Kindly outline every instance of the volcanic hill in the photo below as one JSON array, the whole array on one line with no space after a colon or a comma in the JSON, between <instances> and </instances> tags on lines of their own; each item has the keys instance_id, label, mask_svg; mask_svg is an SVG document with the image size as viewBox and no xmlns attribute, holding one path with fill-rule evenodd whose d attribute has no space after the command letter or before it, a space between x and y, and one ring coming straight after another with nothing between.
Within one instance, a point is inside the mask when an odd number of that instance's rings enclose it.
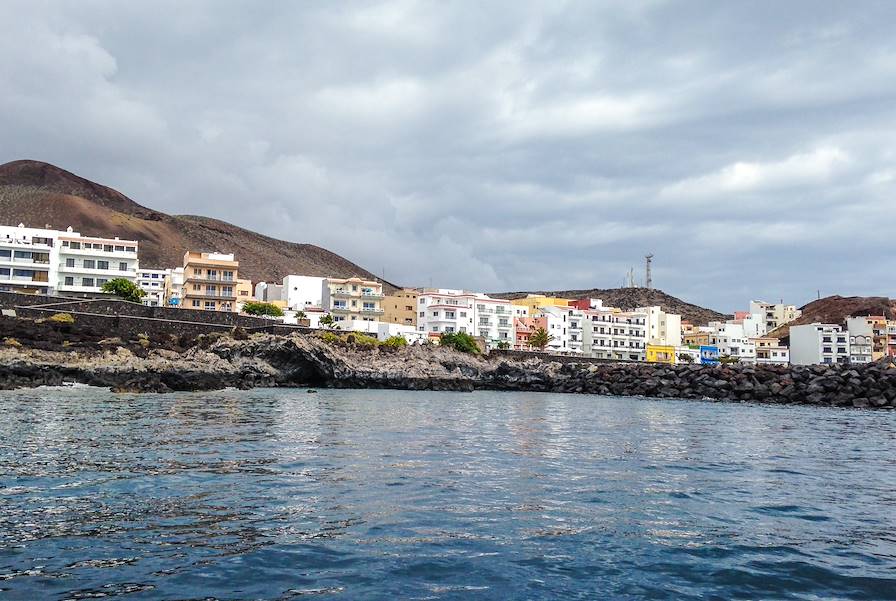
<instances>
[{"instance_id":1,"label":"volcanic hill","mask_svg":"<svg viewBox=\"0 0 896 601\"><path fill-rule=\"evenodd\" d=\"M288 274L342 277L356 276L374 279L375 275L343 257L318 246L284 241L265 236L217 219L188 215L170 215L144 207L116 190L80 177L48 163L30 160L20 160L0 165L0 224L13 225L23 222L26 226L62 229L72 226L75 231L88 235L139 240L140 267L159 268L181 266L186 250L232 252L240 262L240 276L254 281L279 281ZM396 289L392 283L383 282L387 292Z\"/></svg>"}]
</instances>

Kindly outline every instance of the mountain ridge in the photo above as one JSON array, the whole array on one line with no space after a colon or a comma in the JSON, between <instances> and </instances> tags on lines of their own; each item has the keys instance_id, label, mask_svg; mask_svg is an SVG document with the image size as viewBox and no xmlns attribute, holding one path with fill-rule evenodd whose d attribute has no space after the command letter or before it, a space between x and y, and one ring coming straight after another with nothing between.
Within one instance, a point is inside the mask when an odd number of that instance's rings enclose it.
<instances>
[{"instance_id":1,"label":"mountain ridge","mask_svg":"<svg viewBox=\"0 0 896 601\"><path fill-rule=\"evenodd\" d=\"M382 281L387 292L398 287L340 255L316 245L279 240L218 219L197 215L172 215L143 206L113 188L94 182L51 164L34 160L17 160L0 165L0 215L7 226L23 223L31 227L51 226L54 230L70 227L86 235L115 236L139 241L141 266L147 268L180 267L186 250L232 252L240 262L240 276L254 281L280 281L284 276L297 273L322 277L346 277L357 276Z\"/></svg>"}]
</instances>

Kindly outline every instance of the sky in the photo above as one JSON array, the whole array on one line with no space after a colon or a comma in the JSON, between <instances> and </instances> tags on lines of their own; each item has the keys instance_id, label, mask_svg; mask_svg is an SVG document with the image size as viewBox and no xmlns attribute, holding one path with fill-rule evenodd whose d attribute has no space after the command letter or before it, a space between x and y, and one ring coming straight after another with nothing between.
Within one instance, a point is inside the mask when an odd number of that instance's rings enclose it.
<instances>
[{"instance_id":1,"label":"sky","mask_svg":"<svg viewBox=\"0 0 896 601\"><path fill-rule=\"evenodd\" d=\"M398 284L492 291L618 287L633 266L637 283L644 280L643 255L653 252L653 285L691 302L726 311L746 309L751 298L802 304L822 295L896 295L896 34L896 2L541 1L252 2L212 1L54 2L5 0L0 7L0 162L28 158L49 162L119 190L141 204L166 212L216 217L277 238L321 245Z\"/></svg>"}]
</instances>

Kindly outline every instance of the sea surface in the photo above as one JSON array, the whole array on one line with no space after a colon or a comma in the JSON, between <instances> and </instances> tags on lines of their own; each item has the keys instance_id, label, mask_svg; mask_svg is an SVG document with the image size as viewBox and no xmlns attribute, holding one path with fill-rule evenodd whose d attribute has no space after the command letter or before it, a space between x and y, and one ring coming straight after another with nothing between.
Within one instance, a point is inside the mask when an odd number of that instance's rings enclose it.
<instances>
[{"instance_id":1,"label":"sea surface","mask_svg":"<svg viewBox=\"0 0 896 601\"><path fill-rule=\"evenodd\" d=\"M266 390L125 396L98 389L75 388L0 392L0 599L267 599L896 599L896 412L528 393L458 393L349 390Z\"/></svg>"}]
</instances>

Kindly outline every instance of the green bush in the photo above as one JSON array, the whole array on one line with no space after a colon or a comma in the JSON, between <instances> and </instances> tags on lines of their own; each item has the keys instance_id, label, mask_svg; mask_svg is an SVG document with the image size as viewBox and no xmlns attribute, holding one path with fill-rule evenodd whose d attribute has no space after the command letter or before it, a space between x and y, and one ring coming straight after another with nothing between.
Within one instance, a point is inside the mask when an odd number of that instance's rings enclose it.
<instances>
[{"instance_id":1,"label":"green bush","mask_svg":"<svg viewBox=\"0 0 896 601\"><path fill-rule=\"evenodd\" d=\"M328 331L324 331L319 334L319 337L326 342L331 343L342 342L342 338L338 335L332 332Z\"/></svg>"},{"instance_id":2,"label":"green bush","mask_svg":"<svg viewBox=\"0 0 896 601\"><path fill-rule=\"evenodd\" d=\"M475 340L471 335L461 332L456 333L443 333L440 337L440 345L448 347L464 353L475 354L479 354L480 350Z\"/></svg>"},{"instance_id":3,"label":"green bush","mask_svg":"<svg viewBox=\"0 0 896 601\"><path fill-rule=\"evenodd\" d=\"M101 287L102 292L110 293L120 298L133 302L141 302L142 298L146 293L135 284L129 280L122 278L115 278L104 283Z\"/></svg>"},{"instance_id":4,"label":"green bush","mask_svg":"<svg viewBox=\"0 0 896 601\"><path fill-rule=\"evenodd\" d=\"M379 342L377 338L361 333L352 333L347 336L346 340L351 343L359 346L372 348L378 346Z\"/></svg>"},{"instance_id":5,"label":"green bush","mask_svg":"<svg viewBox=\"0 0 896 601\"><path fill-rule=\"evenodd\" d=\"M393 348L405 347L408 344L406 339L402 336L396 336L391 336L381 343L381 345L386 347Z\"/></svg>"},{"instance_id":6,"label":"green bush","mask_svg":"<svg viewBox=\"0 0 896 601\"><path fill-rule=\"evenodd\" d=\"M75 324L75 319L71 314L67 313L57 313L46 319L46 321L59 324Z\"/></svg>"},{"instance_id":7,"label":"green bush","mask_svg":"<svg viewBox=\"0 0 896 601\"><path fill-rule=\"evenodd\" d=\"M242 311L246 314L260 316L282 317L284 314L281 308L273 304L269 303L254 301L249 301L244 304Z\"/></svg>"}]
</instances>

